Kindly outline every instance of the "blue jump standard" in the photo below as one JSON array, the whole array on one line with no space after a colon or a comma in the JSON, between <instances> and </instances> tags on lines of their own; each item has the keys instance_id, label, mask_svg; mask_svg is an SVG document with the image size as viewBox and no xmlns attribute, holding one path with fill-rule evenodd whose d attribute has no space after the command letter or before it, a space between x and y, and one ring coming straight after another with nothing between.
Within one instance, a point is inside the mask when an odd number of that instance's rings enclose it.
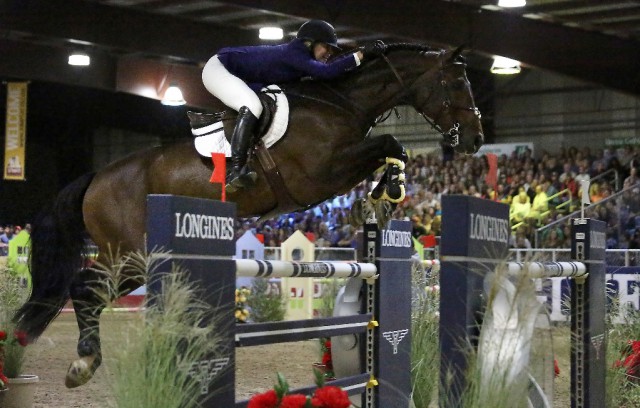
<instances>
[{"instance_id":1,"label":"blue jump standard","mask_svg":"<svg viewBox=\"0 0 640 408\"><path fill-rule=\"evenodd\" d=\"M440 383L441 407L456 408L462 406L461 396L465 386L464 374L468 365L466 360L467 354L460 345L467 341L473 344L479 334L479 324L484 306L483 278L486 271L493 271L500 262L505 262L508 252L508 241L510 233L508 205L466 196L443 196L442 203L443 214L441 249L440 349L442 357ZM571 227L571 257L575 262L567 265L566 274L577 276L570 280L572 294L571 301L571 384L572 408L599 408L605 406L606 341L605 332L605 222L588 219L573 219ZM549 265L549 276L557 274L561 265ZM586 278L578 273L580 269L586 269Z\"/></svg>"},{"instance_id":2,"label":"blue jump standard","mask_svg":"<svg viewBox=\"0 0 640 408\"><path fill-rule=\"evenodd\" d=\"M380 231L372 224L366 224L360 256L367 262L374 263L379 277L364 286L362 314L350 316L275 323L235 325L234 314L236 263L231 257L235 255L234 224L236 211L235 204L209 200L166 195L149 195L147 201L147 247L149 251L158 250L170 251L169 260L156 270L156 274L168 273L175 262L189 272L189 278L198 281L206 294L205 300L219 309L219 332L225 334L224 347L220 356L206 362L193 362L200 367L210 367L202 376L204 382L214 370L222 369L212 383L203 384L202 406L206 408L245 407L248 401L235 402L235 346L265 344L355 333L359 336L362 374L341 378L331 383L342 387L351 395L362 394L362 407L409 407L411 391L410 365L411 345L411 271L413 248L409 222L391 220L388 228ZM149 289L152 293L161 290L153 274L150 278ZM311 386L293 392L311 393L315 387ZM360 274L356 269L354 275Z\"/></svg>"}]
</instances>

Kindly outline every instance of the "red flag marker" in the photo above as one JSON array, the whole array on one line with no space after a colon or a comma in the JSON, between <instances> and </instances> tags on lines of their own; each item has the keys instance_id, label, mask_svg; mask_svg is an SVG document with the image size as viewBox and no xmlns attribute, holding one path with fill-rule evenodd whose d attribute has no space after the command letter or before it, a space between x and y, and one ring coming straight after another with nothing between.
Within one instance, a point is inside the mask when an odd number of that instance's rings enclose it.
<instances>
[{"instance_id":1,"label":"red flag marker","mask_svg":"<svg viewBox=\"0 0 640 408\"><path fill-rule=\"evenodd\" d=\"M495 196L495 201L498 201L497 191L498 171L498 159L497 155L491 153L487 153L486 157L489 167L485 179L486 184L494 188Z\"/></svg>"},{"instance_id":2,"label":"red flag marker","mask_svg":"<svg viewBox=\"0 0 640 408\"><path fill-rule=\"evenodd\" d=\"M225 202L226 200L225 190L226 168L226 156L222 153L212 153L212 160L214 168L210 181L212 183L221 183L222 188L221 197L221 201Z\"/></svg>"}]
</instances>

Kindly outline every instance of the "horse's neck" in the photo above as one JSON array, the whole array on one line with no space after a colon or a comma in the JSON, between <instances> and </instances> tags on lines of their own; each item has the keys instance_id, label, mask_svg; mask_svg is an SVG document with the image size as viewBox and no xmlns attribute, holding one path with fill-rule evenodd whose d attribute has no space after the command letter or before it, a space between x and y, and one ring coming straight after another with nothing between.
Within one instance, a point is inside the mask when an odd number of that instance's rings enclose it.
<instances>
[{"instance_id":1,"label":"horse's neck","mask_svg":"<svg viewBox=\"0 0 640 408\"><path fill-rule=\"evenodd\" d=\"M334 81L303 83L293 91L305 96L309 99L330 105L337 105L363 119L369 121L401 103L409 96L410 91L409 86L431 66L437 64L437 59L424 57L420 60L417 59L418 53L413 53L397 59L392 55L389 62L381 58L371 62L340 80ZM413 57L413 63L408 57Z\"/></svg>"}]
</instances>

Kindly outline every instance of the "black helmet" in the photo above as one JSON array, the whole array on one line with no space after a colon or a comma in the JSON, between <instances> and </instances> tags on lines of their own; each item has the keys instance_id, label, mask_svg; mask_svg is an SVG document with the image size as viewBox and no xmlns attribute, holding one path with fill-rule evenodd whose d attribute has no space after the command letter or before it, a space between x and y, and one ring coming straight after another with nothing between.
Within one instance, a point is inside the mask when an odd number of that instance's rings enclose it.
<instances>
[{"instance_id":1,"label":"black helmet","mask_svg":"<svg viewBox=\"0 0 640 408\"><path fill-rule=\"evenodd\" d=\"M333 26L325 21L321 20L310 20L302 24L297 33L297 39L310 40L314 42L322 42L339 49L340 48L337 43L337 36Z\"/></svg>"}]
</instances>

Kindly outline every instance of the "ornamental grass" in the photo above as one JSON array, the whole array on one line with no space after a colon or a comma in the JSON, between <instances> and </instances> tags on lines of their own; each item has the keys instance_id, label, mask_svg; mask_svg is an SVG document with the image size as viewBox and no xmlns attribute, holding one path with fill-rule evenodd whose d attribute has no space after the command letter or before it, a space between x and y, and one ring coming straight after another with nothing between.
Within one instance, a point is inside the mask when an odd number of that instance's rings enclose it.
<instances>
[{"instance_id":1,"label":"ornamental grass","mask_svg":"<svg viewBox=\"0 0 640 408\"><path fill-rule=\"evenodd\" d=\"M200 289L187 279L188 271L174 266L169 274L164 274L161 278L162 292L158 294L147 294L141 314L142 322L134 319L123 332L121 341L116 344L106 344L104 365L113 378L113 399L109 405L119 408L194 408L199 406L201 390L210 386L216 377L205 379L194 375L196 363L221 357L218 334L220 329L215 308L202 301ZM109 301L119 297L118 288L125 276L121 273L126 267L128 276L132 267L139 273L134 279L145 283L149 275L160 263L158 254L134 253L124 257L111 256L106 264L96 264L93 268L103 277L98 294Z\"/></svg>"}]
</instances>

